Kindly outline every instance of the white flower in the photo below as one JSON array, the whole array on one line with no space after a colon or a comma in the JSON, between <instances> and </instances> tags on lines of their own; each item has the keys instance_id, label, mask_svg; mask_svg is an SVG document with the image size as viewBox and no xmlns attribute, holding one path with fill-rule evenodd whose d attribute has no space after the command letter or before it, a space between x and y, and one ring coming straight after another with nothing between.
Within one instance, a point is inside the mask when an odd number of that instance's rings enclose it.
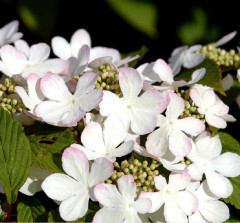
<instances>
[{"instance_id":1,"label":"white flower","mask_svg":"<svg viewBox=\"0 0 240 223\"><path fill-rule=\"evenodd\" d=\"M212 137L209 136L199 137L195 143L193 143L191 152L187 157L192 163L187 168L188 172L194 180L201 180L204 173L205 174L208 185L212 193L221 198L226 198L231 195L233 188L230 182L226 177L237 177L240 173L240 155L230 152L228 152L221 154L222 147L221 142L218 136Z\"/></svg>"},{"instance_id":2,"label":"white flower","mask_svg":"<svg viewBox=\"0 0 240 223\"><path fill-rule=\"evenodd\" d=\"M47 44L43 43L35 44L30 47L24 40L19 40L14 43L15 47L8 45L3 46L0 50L0 56L2 61L0 61L0 70L6 75L11 77L14 75L21 74L22 77L26 79L30 73L37 73L40 77L44 76L48 72L59 74L66 73L67 66L66 62L60 59L48 59L50 52L50 48Z\"/></svg>"},{"instance_id":3,"label":"white flower","mask_svg":"<svg viewBox=\"0 0 240 223\"><path fill-rule=\"evenodd\" d=\"M114 116L110 116L105 120L103 130L99 123L95 122L91 122L87 124L83 131L81 135L81 141L83 146L76 144L72 144L71 147L77 148L84 152L89 160L93 160L100 157L104 157L108 159L112 162L116 162L116 157L120 157L124 156L128 154L132 151L134 143L133 141L129 141L122 143L126 137L128 132L123 122L118 117Z\"/></svg>"},{"instance_id":4,"label":"white flower","mask_svg":"<svg viewBox=\"0 0 240 223\"><path fill-rule=\"evenodd\" d=\"M166 113L166 117L160 114L159 117L157 126L161 127L151 133L149 135L147 138L146 147L149 153L157 157L161 157L167 152L168 148L175 156L179 157L183 157L187 155L191 150L192 146L191 144L191 140L186 134L193 136L196 136L202 132L205 128L204 123L197 119L192 117L188 117L180 119L178 118L184 110L184 103L183 99L174 93L169 93L170 98L170 102L165 113Z\"/></svg>"},{"instance_id":5,"label":"white flower","mask_svg":"<svg viewBox=\"0 0 240 223\"><path fill-rule=\"evenodd\" d=\"M42 186L43 191L52 199L56 200L61 202L59 209L61 217L66 221L74 221L84 216L88 209L88 203L90 197L94 202L95 200L93 193L94 186L110 177L113 171L113 166L111 162L104 158L97 159L92 163L91 167L91 171L89 173L89 162L84 153L83 153L78 149L72 148L68 148L64 150L62 157L62 161L63 169L67 174L57 173L52 174L43 181Z\"/></svg>"},{"instance_id":6,"label":"white flower","mask_svg":"<svg viewBox=\"0 0 240 223\"><path fill-rule=\"evenodd\" d=\"M192 68L198 65L205 59L205 55L203 54L197 54L196 51L201 49L202 46L200 45L195 45L188 48L188 46L182 46L175 49L173 51L170 58L168 60L172 69L174 75L178 74L180 71L182 66L186 68Z\"/></svg>"},{"instance_id":7,"label":"white flower","mask_svg":"<svg viewBox=\"0 0 240 223\"><path fill-rule=\"evenodd\" d=\"M169 177L169 182L167 185L166 179L160 175L154 178L155 183L155 187L160 191L156 192L149 192L141 193L139 197L142 198L147 198L151 199L152 203L152 207L151 208L150 213L153 213L157 211L164 205L164 215L166 222L187 222L187 217L193 214L197 210L198 206L198 202L196 196L191 192L184 189L189 185L191 178L186 172L182 173L171 173Z\"/></svg>"},{"instance_id":8,"label":"white flower","mask_svg":"<svg viewBox=\"0 0 240 223\"><path fill-rule=\"evenodd\" d=\"M228 114L229 108L229 107L222 102L217 96L212 88L205 86L197 84L196 84L191 88L190 92L190 96L193 101L198 107L198 112L205 115L205 119L208 124L215 127L220 128L226 128L227 124L226 121L230 121L232 122L237 120L232 116Z\"/></svg>"},{"instance_id":9,"label":"white flower","mask_svg":"<svg viewBox=\"0 0 240 223\"><path fill-rule=\"evenodd\" d=\"M107 116L115 114L121 118L124 121L127 128L131 125L131 131L135 133L141 135L151 132L156 126L157 120L157 115L165 110L169 101L169 98L155 90L149 90L138 96L141 91L143 86L143 82L139 74L135 69L131 68L119 68L119 79L120 87L123 95L122 99L113 93L108 91L104 91L103 100L99 105L100 109L100 115Z\"/></svg>"},{"instance_id":10,"label":"white flower","mask_svg":"<svg viewBox=\"0 0 240 223\"><path fill-rule=\"evenodd\" d=\"M37 75L32 73L32 74L29 75L27 79L27 93L26 90L23 88L25 87L17 86L16 85L15 90L22 100L22 101L25 106L25 107L29 109L28 112L32 114L34 113L34 110L36 106L37 105L45 99L43 98L45 98L40 89L40 77Z\"/></svg>"},{"instance_id":11,"label":"white flower","mask_svg":"<svg viewBox=\"0 0 240 223\"><path fill-rule=\"evenodd\" d=\"M44 169L42 169L34 166L30 168L29 172L29 176L24 184L19 190L22 193L29 196L33 196L36 192L38 192L42 190L41 185L43 181L44 180L51 174L50 172Z\"/></svg>"},{"instance_id":12,"label":"white flower","mask_svg":"<svg viewBox=\"0 0 240 223\"><path fill-rule=\"evenodd\" d=\"M216 222L221 223L219 222L224 222L229 219L230 215L229 214L229 209L227 205L223 202L218 200L220 199L219 198L212 194L208 187L206 180L205 180L196 191L192 191L196 196L198 200L199 205L197 211L191 216L189 216L189 223L197 223L195 222L202 223Z\"/></svg>"},{"instance_id":13,"label":"white flower","mask_svg":"<svg viewBox=\"0 0 240 223\"><path fill-rule=\"evenodd\" d=\"M23 34L19 32L17 32L19 24L20 23L16 20L13 21L7 24L0 29L0 47L5 46L3 45L9 44L19 39L23 36Z\"/></svg>"},{"instance_id":14,"label":"white flower","mask_svg":"<svg viewBox=\"0 0 240 223\"><path fill-rule=\"evenodd\" d=\"M134 179L132 175L125 175L121 177L117 180L118 187L118 191L115 185L107 184L98 184L94 189L94 194L98 202L104 207L98 211L94 216L93 223L103 223L115 221L113 222L118 223L124 222L127 223L129 222L140 223L142 222L138 215L138 213L144 214L150 211L151 207L151 203L150 199L146 198L139 198L135 201L136 193L136 185Z\"/></svg>"},{"instance_id":15,"label":"white flower","mask_svg":"<svg viewBox=\"0 0 240 223\"><path fill-rule=\"evenodd\" d=\"M99 104L102 99L102 91L98 89L94 89L97 78L97 74L91 73L85 73L79 80L77 84L75 93L73 94L69 91L62 77L57 75L49 74L45 75L41 80L40 84L40 88L44 96L49 100L41 102L42 103L38 104L35 110L35 116L42 118L43 121L53 125L62 126L76 126L78 121L82 119L85 113L95 108Z\"/></svg>"}]
</instances>

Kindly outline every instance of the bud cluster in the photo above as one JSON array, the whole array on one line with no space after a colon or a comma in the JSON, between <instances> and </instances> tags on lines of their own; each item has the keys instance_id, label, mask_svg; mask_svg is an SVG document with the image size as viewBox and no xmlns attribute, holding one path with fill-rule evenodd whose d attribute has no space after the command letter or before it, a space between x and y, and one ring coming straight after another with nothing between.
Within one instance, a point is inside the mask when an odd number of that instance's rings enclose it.
<instances>
[{"instance_id":1,"label":"bud cluster","mask_svg":"<svg viewBox=\"0 0 240 223\"><path fill-rule=\"evenodd\" d=\"M205 117L204 115L199 113L198 110L198 108L192 100L189 95L190 91L188 90L183 90L183 89L177 92L177 94L182 98L183 98L185 105L183 113L180 116L180 118L189 117L193 117L198 119L204 122L205 124Z\"/></svg>"},{"instance_id":2,"label":"bud cluster","mask_svg":"<svg viewBox=\"0 0 240 223\"><path fill-rule=\"evenodd\" d=\"M224 49L219 48L213 45L213 44L209 44L207 45L202 47L198 52L199 53L203 53L207 56L206 57L212 60L218 64L216 65L227 67L232 67L239 68L240 66L240 53L237 52L233 49L227 51Z\"/></svg>"},{"instance_id":3,"label":"bud cluster","mask_svg":"<svg viewBox=\"0 0 240 223\"><path fill-rule=\"evenodd\" d=\"M139 159L134 159L133 161L129 161L125 160L120 163L116 162L114 162L114 171L112 175L106 182L106 183L113 184L117 185L117 181L120 177L124 175L129 174L133 175L137 188L137 193L141 192L142 191L146 192L146 191L150 192L157 191L155 187L154 177L159 175L159 171L156 169L158 168L160 164L156 160L152 160L150 164L147 160L141 161L137 160Z\"/></svg>"},{"instance_id":4,"label":"bud cluster","mask_svg":"<svg viewBox=\"0 0 240 223\"><path fill-rule=\"evenodd\" d=\"M116 95L120 95L121 92L119 84L119 78L118 71L111 67L111 65L107 64L103 65L102 64L99 68L99 74L96 85L96 88L104 90L107 90L112 92L116 94Z\"/></svg>"},{"instance_id":5,"label":"bud cluster","mask_svg":"<svg viewBox=\"0 0 240 223\"><path fill-rule=\"evenodd\" d=\"M5 78L4 83L2 84L0 84L0 107L6 111L7 111L10 113L21 113L23 110L24 105L15 98L11 97L15 92L15 84L13 80L9 78Z\"/></svg>"}]
</instances>

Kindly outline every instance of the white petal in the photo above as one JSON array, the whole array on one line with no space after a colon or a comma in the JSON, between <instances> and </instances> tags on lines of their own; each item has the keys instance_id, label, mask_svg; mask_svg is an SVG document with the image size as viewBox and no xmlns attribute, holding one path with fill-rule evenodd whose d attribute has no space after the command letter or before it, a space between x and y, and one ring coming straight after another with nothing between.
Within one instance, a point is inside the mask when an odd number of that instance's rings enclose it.
<instances>
[{"instance_id":1,"label":"white petal","mask_svg":"<svg viewBox=\"0 0 240 223\"><path fill-rule=\"evenodd\" d=\"M164 202L165 202L164 199L163 193L159 192L142 192L139 196L139 198L147 198L151 200L151 209L147 212L152 213L153 213L160 209Z\"/></svg>"},{"instance_id":2,"label":"white petal","mask_svg":"<svg viewBox=\"0 0 240 223\"><path fill-rule=\"evenodd\" d=\"M213 171L207 170L205 170L206 180L207 178L207 183L212 193L218 197L222 198L226 198L230 196L231 195L233 191L233 187L229 180L225 177Z\"/></svg>"},{"instance_id":3,"label":"white petal","mask_svg":"<svg viewBox=\"0 0 240 223\"><path fill-rule=\"evenodd\" d=\"M84 192L76 196L73 196L65 200L61 203L59 208L60 216L66 221L74 221L78 219L79 218L83 217L86 213L88 209L88 206L89 198L87 190L84 194Z\"/></svg>"},{"instance_id":4,"label":"white petal","mask_svg":"<svg viewBox=\"0 0 240 223\"><path fill-rule=\"evenodd\" d=\"M198 202L197 198L194 194L189 191L180 191L178 194L177 198L177 202L179 206L187 215L191 215L197 211L199 205Z\"/></svg>"},{"instance_id":5,"label":"white petal","mask_svg":"<svg viewBox=\"0 0 240 223\"><path fill-rule=\"evenodd\" d=\"M221 142L218 136L213 137L205 136L196 141L195 145L197 152L201 156L207 159L208 160L212 160L220 155L222 148Z\"/></svg>"},{"instance_id":6,"label":"white petal","mask_svg":"<svg viewBox=\"0 0 240 223\"><path fill-rule=\"evenodd\" d=\"M71 146L72 148L76 148L82 151L86 156L88 160L94 160L102 156L102 154L100 154L90 149L85 147L78 144L72 144Z\"/></svg>"},{"instance_id":7,"label":"white petal","mask_svg":"<svg viewBox=\"0 0 240 223\"><path fill-rule=\"evenodd\" d=\"M128 174L130 175L125 175L119 178L117 182L118 186L118 188L123 197L127 199L129 201L133 201L135 196L136 196L136 184L132 175Z\"/></svg>"},{"instance_id":8,"label":"white petal","mask_svg":"<svg viewBox=\"0 0 240 223\"><path fill-rule=\"evenodd\" d=\"M142 214L149 213L150 209L151 209L152 203L150 199L148 198L138 198L134 203L134 207L135 207L137 212Z\"/></svg>"},{"instance_id":9,"label":"white petal","mask_svg":"<svg viewBox=\"0 0 240 223\"><path fill-rule=\"evenodd\" d=\"M188 134L192 136L196 136L200 134L201 132L205 130L205 126L203 122L198 119L191 117L185 117L187 118L180 119L176 121L176 125L183 131Z\"/></svg>"},{"instance_id":10,"label":"white petal","mask_svg":"<svg viewBox=\"0 0 240 223\"><path fill-rule=\"evenodd\" d=\"M190 175L192 179L197 180L201 180L202 178L203 173L201 169L201 168L198 167L197 164L193 163L191 164L187 167L188 172Z\"/></svg>"},{"instance_id":11,"label":"white petal","mask_svg":"<svg viewBox=\"0 0 240 223\"><path fill-rule=\"evenodd\" d=\"M203 203L200 208L199 211L204 218L205 219L209 222L225 222L230 216L228 206L224 203L220 201L216 200L208 200Z\"/></svg>"},{"instance_id":12,"label":"white petal","mask_svg":"<svg viewBox=\"0 0 240 223\"><path fill-rule=\"evenodd\" d=\"M78 181L83 185L87 185L88 180L89 176L89 163L84 153L82 152L78 149L70 147L68 147L68 148L64 150L62 157L62 166L64 171L69 175Z\"/></svg>"},{"instance_id":13,"label":"white petal","mask_svg":"<svg viewBox=\"0 0 240 223\"><path fill-rule=\"evenodd\" d=\"M187 222L187 217L185 213L180 209L176 203L172 202L165 202L164 213L165 218L166 222L172 223L181 222Z\"/></svg>"},{"instance_id":14,"label":"white petal","mask_svg":"<svg viewBox=\"0 0 240 223\"><path fill-rule=\"evenodd\" d=\"M228 177L238 177L236 176L240 175L240 156L237 154L229 152L228 152L221 154L221 155L212 161L211 166L213 166L214 170L221 174L222 175Z\"/></svg>"},{"instance_id":15,"label":"white petal","mask_svg":"<svg viewBox=\"0 0 240 223\"><path fill-rule=\"evenodd\" d=\"M98 202L104 206L109 207L121 207L121 206L123 203L122 197L115 185L107 184L99 183L101 184L97 184L94 189L94 195Z\"/></svg>"},{"instance_id":16,"label":"white petal","mask_svg":"<svg viewBox=\"0 0 240 223\"><path fill-rule=\"evenodd\" d=\"M223 129L227 127L227 124L225 120L221 117L215 116L214 114L208 113L209 114L205 114L205 118L207 123L212 126L214 126L214 127Z\"/></svg>"},{"instance_id":17,"label":"white petal","mask_svg":"<svg viewBox=\"0 0 240 223\"><path fill-rule=\"evenodd\" d=\"M80 77L80 79L78 81L75 94L77 96L88 93L94 89L95 87L95 86L98 76L96 73L91 72L87 72L87 73Z\"/></svg>"},{"instance_id":18,"label":"white petal","mask_svg":"<svg viewBox=\"0 0 240 223\"><path fill-rule=\"evenodd\" d=\"M69 91L62 77L58 76L59 75L47 74L41 80L40 87L42 92L48 99L57 101L62 102L71 102L71 100L73 97L71 93Z\"/></svg>"},{"instance_id":19,"label":"white petal","mask_svg":"<svg viewBox=\"0 0 240 223\"><path fill-rule=\"evenodd\" d=\"M173 75L172 71L170 67L164 60L160 59L159 59L154 63L153 67L153 71L158 74L161 80L166 82L170 84L173 83Z\"/></svg>"},{"instance_id":20,"label":"white petal","mask_svg":"<svg viewBox=\"0 0 240 223\"><path fill-rule=\"evenodd\" d=\"M36 44L32 45L30 49L29 60L28 62L31 64L34 64L42 62L46 60L49 56L50 52L50 48L47 44L43 43L38 43L40 44Z\"/></svg>"},{"instance_id":21,"label":"white petal","mask_svg":"<svg viewBox=\"0 0 240 223\"><path fill-rule=\"evenodd\" d=\"M121 90L123 94L125 100L131 103L132 102L134 101L142 89L143 85L143 81L142 81L139 73L135 69L131 68L120 68L119 71L119 82Z\"/></svg>"},{"instance_id":22,"label":"white petal","mask_svg":"<svg viewBox=\"0 0 240 223\"><path fill-rule=\"evenodd\" d=\"M202 63L202 62L205 58L205 54L201 53L203 54L196 54L195 52L193 53L187 53L184 58L184 61L183 66L186 68L191 68L195 67L201 63ZM191 49L190 47L189 51Z\"/></svg>"},{"instance_id":23,"label":"white petal","mask_svg":"<svg viewBox=\"0 0 240 223\"><path fill-rule=\"evenodd\" d=\"M79 50L82 46L86 44L87 45L90 47L91 47L91 41L89 33L84 29L80 29L76 31L75 31L71 38L70 43L71 51L73 56L77 57Z\"/></svg>"},{"instance_id":24,"label":"white petal","mask_svg":"<svg viewBox=\"0 0 240 223\"><path fill-rule=\"evenodd\" d=\"M64 38L57 36L53 38L51 42L52 47L53 51L54 54L60 58L66 60L72 56L70 45Z\"/></svg>"},{"instance_id":25,"label":"white petal","mask_svg":"<svg viewBox=\"0 0 240 223\"><path fill-rule=\"evenodd\" d=\"M181 190L185 189L188 184L190 183L191 179L190 175L186 172L181 172L183 173L171 173L169 177L169 184L174 186L176 189Z\"/></svg>"},{"instance_id":26,"label":"white petal","mask_svg":"<svg viewBox=\"0 0 240 223\"><path fill-rule=\"evenodd\" d=\"M237 31L234 31L224 36L215 43L213 44L217 47L223 45L228 42L233 38L234 38L237 33Z\"/></svg>"},{"instance_id":27,"label":"white petal","mask_svg":"<svg viewBox=\"0 0 240 223\"><path fill-rule=\"evenodd\" d=\"M20 51L25 54L26 57L29 57L30 49L30 48L27 42L23 40L16 40L18 41L14 42L14 45L17 50Z\"/></svg>"},{"instance_id":28,"label":"white petal","mask_svg":"<svg viewBox=\"0 0 240 223\"><path fill-rule=\"evenodd\" d=\"M81 141L84 146L94 151L99 154L103 154L106 152L106 148L103 139L103 135L102 128L100 124L96 122L90 122L84 129L81 135Z\"/></svg>"},{"instance_id":29,"label":"white petal","mask_svg":"<svg viewBox=\"0 0 240 223\"><path fill-rule=\"evenodd\" d=\"M77 194L83 189L81 186L81 184L72 178L64 174L56 173L53 174L49 176L43 181L42 186L43 191L46 193L48 197L55 200L62 201L68 198Z\"/></svg>"},{"instance_id":30,"label":"white petal","mask_svg":"<svg viewBox=\"0 0 240 223\"><path fill-rule=\"evenodd\" d=\"M109 208L103 207L105 208L100 209L95 215L93 219L93 223L105 223L109 222L114 223L123 223L125 218L125 211L121 208Z\"/></svg>"},{"instance_id":31,"label":"white petal","mask_svg":"<svg viewBox=\"0 0 240 223\"><path fill-rule=\"evenodd\" d=\"M123 143L118 147L117 148L110 151L109 152L109 156L106 157L109 159L113 162L115 161L116 157L122 157L132 152L134 145L134 141L130 140L132 141L127 141Z\"/></svg>"},{"instance_id":32,"label":"white petal","mask_svg":"<svg viewBox=\"0 0 240 223\"><path fill-rule=\"evenodd\" d=\"M44 76L46 74L44 73L50 72L54 74L58 74L62 75L66 73L68 68L68 65L66 61L61 59L48 59L41 64L40 65L40 73L41 71L44 75L41 76ZM38 69L37 67L35 71L38 73Z\"/></svg>"},{"instance_id":33,"label":"white petal","mask_svg":"<svg viewBox=\"0 0 240 223\"><path fill-rule=\"evenodd\" d=\"M163 128L159 128L148 135L146 145L147 151L153 155L157 157L161 157L164 155L168 148L168 136L167 131Z\"/></svg>"},{"instance_id":34,"label":"white petal","mask_svg":"<svg viewBox=\"0 0 240 223\"><path fill-rule=\"evenodd\" d=\"M192 148L192 145L191 140L189 137L179 130L175 129L177 130L173 129L169 134L169 148L174 155L178 157L182 157L187 156L190 152Z\"/></svg>"},{"instance_id":35,"label":"white petal","mask_svg":"<svg viewBox=\"0 0 240 223\"><path fill-rule=\"evenodd\" d=\"M110 161L105 158L97 158L93 163L91 167L90 175L89 176L88 185L91 187L99 183L101 183L106 180L112 175L113 171L113 165Z\"/></svg>"},{"instance_id":36,"label":"white petal","mask_svg":"<svg viewBox=\"0 0 240 223\"><path fill-rule=\"evenodd\" d=\"M137 70L140 74L143 80L154 83L154 82L158 81L159 83L161 80L158 74L156 74L153 70L153 68L154 62L150 63L146 63L141 65L137 68Z\"/></svg>"},{"instance_id":37,"label":"white petal","mask_svg":"<svg viewBox=\"0 0 240 223\"><path fill-rule=\"evenodd\" d=\"M158 190L162 190L167 184L165 177L164 177L160 175L159 175L154 178L155 186Z\"/></svg>"},{"instance_id":38,"label":"white petal","mask_svg":"<svg viewBox=\"0 0 240 223\"><path fill-rule=\"evenodd\" d=\"M229 90L233 85L234 84L234 80L232 76L233 75L228 74L222 79L222 83L221 81L224 91L225 91Z\"/></svg>"},{"instance_id":39,"label":"white petal","mask_svg":"<svg viewBox=\"0 0 240 223\"><path fill-rule=\"evenodd\" d=\"M169 120L176 120L182 113L184 109L184 103L183 99L176 94L174 93L169 93L170 98L170 102L168 106L167 105L166 116Z\"/></svg>"},{"instance_id":40,"label":"white petal","mask_svg":"<svg viewBox=\"0 0 240 223\"><path fill-rule=\"evenodd\" d=\"M20 74L24 69L26 65L27 60L25 55L14 48L14 47L10 45L6 45L0 48L0 56L2 60L2 61L6 68L9 74L16 75L16 74Z\"/></svg>"},{"instance_id":41,"label":"white petal","mask_svg":"<svg viewBox=\"0 0 240 223\"><path fill-rule=\"evenodd\" d=\"M112 48L102 47L93 47L90 52L90 61L92 61L98 58L102 57L111 56L112 58L113 64L115 61L119 61L121 58L120 54L118 50Z\"/></svg>"},{"instance_id":42,"label":"white petal","mask_svg":"<svg viewBox=\"0 0 240 223\"><path fill-rule=\"evenodd\" d=\"M108 150L112 150L116 148L119 144L123 142L126 137L128 132L127 131L126 127L122 121L121 119L114 115L112 115L107 118L104 123L104 127L103 134L105 145Z\"/></svg>"}]
</instances>

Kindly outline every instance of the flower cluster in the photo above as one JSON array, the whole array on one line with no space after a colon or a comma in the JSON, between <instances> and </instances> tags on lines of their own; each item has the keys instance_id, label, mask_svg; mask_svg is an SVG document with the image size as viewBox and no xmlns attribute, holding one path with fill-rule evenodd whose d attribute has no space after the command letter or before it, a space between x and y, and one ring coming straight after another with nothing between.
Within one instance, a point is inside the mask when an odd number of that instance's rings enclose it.
<instances>
[{"instance_id":1,"label":"flower cluster","mask_svg":"<svg viewBox=\"0 0 240 223\"><path fill-rule=\"evenodd\" d=\"M45 43L38 43L31 46L22 39L23 35L18 32L18 21L13 21L0 29L0 70L1 74L0 95L0 106L3 113L19 121L30 144L31 158L28 167L23 165L26 177L15 189L6 183L6 172L0 173L0 182L4 187L0 190L6 194L16 189L27 196L35 196L38 191L57 203L60 216L64 221L86 220L89 212L94 213L90 221L95 222L142 222L223 222L230 218L229 208L223 201L232 195L234 188L229 178L234 178L240 175L240 161L239 150L232 151L224 143L224 137L232 139L230 135L221 132L229 122L235 122L236 118L229 114L229 106L223 100L227 84L230 91L234 81L239 85L240 77L240 53L233 50L228 51L218 48L235 36L235 32L208 46L183 46L175 49L168 60L159 58L155 61L132 67L131 62L138 62L140 54L123 58L117 49L97 46L93 48L89 33L84 29L80 29L73 33L70 42L62 37L58 36L52 38L51 47ZM8 165L9 161L8 153L0 145L0 165ZM2 145L9 143L4 129L0 139ZM24 203L18 206L18 220L21 219ZM90 209L92 204L98 206L96 211ZM3 217L9 219L9 208ZM51 51L57 58L49 58ZM64 139L63 134L68 134L69 139ZM232 84L226 78L230 75ZM40 127L47 130L34 130Z\"/></svg>"}]
</instances>

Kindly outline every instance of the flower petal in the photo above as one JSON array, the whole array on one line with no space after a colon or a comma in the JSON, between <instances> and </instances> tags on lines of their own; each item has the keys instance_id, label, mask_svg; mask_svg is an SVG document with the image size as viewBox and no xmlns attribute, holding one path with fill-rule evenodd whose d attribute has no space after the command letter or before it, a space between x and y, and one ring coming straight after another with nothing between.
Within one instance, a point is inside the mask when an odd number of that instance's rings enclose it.
<instances>
[{"instance_id":1,"label":"flower petal","mask_svg":"<svg viewBox=\"0 0 240 223\"><path fill-rule=\"evenodd\" d=\"M122 206L123 202L121 194L120 194L115 185L107 184L99 183L101 184L97 184L94 189L94 195L97 201L104 206L118 208Z\"/></svg>"},{"instance_id":2,"label":"flower petal","mask_svg":"<svg viewBox=\"0 0 240 223\"><path fill-rule=\"evenodd\" d=\"M228 177L236 177L240 175L240 156L237 154L231 152L227 152L222 154L211 162L211 166L213 166L214 170L221 174L222 175Z\"/></svg>"},{"instance_id":3,"label":"flower petal","mask_svg":"<svg viewBox=\"0 0 240 223\"><path fill-rule=\"evenodd\" d=\"M119 82L121 90L123 94L125 100L130 103L135 101L136 98L142 89L143 85L143 82L138 71L132 68L120 68L119 71Z\"/></svg>"},{"instance_id":4,"label":"flower petal","mask_svg":"<svg viewBox=\"0 0 240 223\"><path fill-rule=\"evenodd\" d=\"M42 62L46 60L49 56L50 52L50 48L47 44L43 43L38 43L40 44L35 44L31 46L30 51L28 63L29 62L30 64L34 64Z\"/></svg>"},{"instance_id":5,"label":"flower petal","mask_svg":"<svg viewBox=\"0 0 240 223\"><path fill-rule=\"evenodd\" d=\"M229 197L232 193L233 191L233 187L229 180L225 177L213 171L209 170L205 170L206 180L207 178L207 183L210 189L213 194L220 198L225 198Z\"/></svg>"},{"instance_id":6,"label":"flower petal","mask_svg":"<svg viewBox=\"0 0 240 223\"><path fill-rule=\"evenodd\" d=\"M81 193L76 196L73 196L65 200L61 203L59 208L60 216L66 221L74 221L78 219L79 218L83 217L86 213L88 209L89 198L88 191L84 192Z\"/></svg>"},{"instance_id":7,"label":"flower petal","mask_svg":"<svg viewBox=\"0 0 240 223\"><path fill-rule=\"evenodd\" d=\"M159 192L141 192L141 195L140 193L139 198L148 198L151 202L151 206L150 210L149 210L146 212L153 213L160 209L165 201L164 202L164 198L163 193Z\"/></svg>"},{"instance_id":8,"label":"flower petal","mask_svg":"<svg viewBox=\"0 0 240 223\"><path fill-rule=\"evenodd\" d=\"M57 36L53 38L51 42L52 47L53 51L54 54L60 58L66 60L72 56L70 45L66 40L66 39L63 38L59 36Z\"/></svg>"},{"instance_id":9,"label":"flower petal","mask_svg":"<svg viewBox=\"0 0 240 223\"><path fill-rule=\"evenodd\" d=\"M109 56L113 57L112 58L112 62L114 63L116 61L120 60L121 58L120 54L118 50L112 48L102 47L93 47L92 49L91 47L90 56L90 61L92 61L98 58Z\"/></svg>"},{"instance_id":10,"label":"flower petal","mask_svg":"<svg viewBox=\"0 0 240 223\"><path fill-rule=\"evenodd\" d=\"M125 218L125 211L121 208L109 208L103 207L105 208L100 209L95 215L93 219L93 223L105 223L109 222L114 223L123 223Z\"/></svg>"},{"instance_id":11,"label":"flower petal","mask_svg":"<svg viewBox=\"0 0 240 223\"><path fill-rule=\"evenodd\" d=\"M189 183L190 183L191 179L190 175L186 172L181 172L183 173L171 173L169 177L169 184L173 185L176 189L181 190L185 189Z\"/></svg>"},{"instance_id":12,"label":"flower petal","mask_svg":"<svg viewBox=\"0 0 240 223\"><path fill-rule=\"evenodd\" d=\"M134 199L136 195L136 184L132 175L128 174L129 175L125 175L119 178L117 182L118 186L118 188L123 197L127 199L129 201L134 201Z\"/></svg>"},{"instance_id":13,"label":"flower petal","mask_svg":"<svg viewBox=\"0 0 240 223\"><path fill-rule=\"evenodd\" d=\"M76 148L82 151L86 156L88 160L94 160L98 158L99 158L99 154L96 152L90 149L85 147L78 144L72 144L71 146L72 148Z\"/></svg>"},{"instance_id":14,"label":"flower petal","mask_svg":"<svg viewBox=\"0 0 240 223\"><path fill-rule=\"evenodd\" d=\"M92 72L88 72L86 73L82 76L79 79L76 87L76 91L74 95L77 96L91 92L95 87L96 82L98 77L98 74Z\"/></svg>"},{"instance_id":15,"label":"flower petal","mask_svg":"<svg viewBox=\"0 0 240 223\"><path fill-rule=\"evenodd\" d=\"M178 193L177 200L178 205L188 216L193 214L194 213L195 213L199 206L197 197L192 193L189 191L181 191Z\"/></svg>"},{"instance_id":16,"label":"flower petal","mask_svg":"<svg viewBox=\"0 0 240 223\"><path fill-rule=\"evenodd\" d=\"M150 209L151 209L152 203L150 199L146 198L139 198L134 202L134 206L137 212L142 214L149 213Z\"/></svg>"},{"instance_id":17,"label":"flower petal","mask_svg":"<svg viewBox=\"0 0 240 223\"><path fill-rule=\"evenodd\" d=\"M170 98L170 102L168 106L167 105L166 116L169 120L176 120L182 113L184 109L184 103L183 99L176 94L174 93L169 93Z\"/></svg>"},{"instance_id":18,"label":"flower petal","mask_svg":"<svg viewBox=\"0 0 240 223\"><path fill-rule=\"evenodd\" d=\"M49 176L43 181L42 186L43 191L46 193L48 197L55 200L62 201L66 199L79 193L82 189L81 184L80 185L77 181L70 177L64 174L56 173L53 174Z\"/></svg>"},{"instance_id":19,"label":"flower petal","mask_svg":"<svg viewBox=\"0 0 240 223\"><path fill-rule=\"evenodd\" d=\"M93 163L91 167L91 171L90 171L88 183L89 187L95 186L96 184L101 183L106 180L112 175L114 167L113 166L112 162L111 162L105 158L97 158Z\"/></svg>"},{"instance_id":20,"label":"flower petal","mask_svg":"<svg viewBox=\"0 0 240 223\"><path fill-rule=\"evenodd\" d=\"M114 149L109 152L109 156L106 157L113 162L115 162L117 156L118 157L122 157L132 152L134 146L134 142L132 139L131 141L127 141L121 144L118 148Z\"/></svg>"}]
</instances>

